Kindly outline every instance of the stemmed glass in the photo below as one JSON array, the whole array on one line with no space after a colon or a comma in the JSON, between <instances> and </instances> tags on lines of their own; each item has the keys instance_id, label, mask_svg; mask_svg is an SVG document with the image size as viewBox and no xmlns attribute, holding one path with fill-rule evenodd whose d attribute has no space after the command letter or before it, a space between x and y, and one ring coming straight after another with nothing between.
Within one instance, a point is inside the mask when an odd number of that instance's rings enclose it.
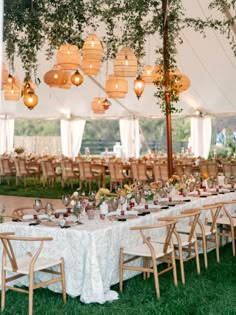
<instances>
[{"instance_id":1,"label":"stemmed glass","mask_svg":"<svg viewBox=\"0 0 236 315\"><path fill-rule=\"evenodd\" d=\"M65 194L67 195L62 195L62 202L65 207L68 207L70 203L71 199L69 195Z\"/></svg>"},{"instance_id":2,"label":"stemmed glass","mask_svg":"<svg viewBox=\"0 0 236 315\"><path fill-rule=\"evenodd\" d=\"M75 205L73 211L74 215L75 213L76 219L75 223L79 224L83 224L84 223L80 222L80 216L83 211L83 207L80 201L78 200Z\"/></svg>"},{"instance_id":3,"label":"stemmed glass","mask_svg":"<svg viewBox=\"0 0 236 315\"><path fill-rule=\"evenodd\" d=\"M134 196L135 201L137 205L139 205L141 201L141 194L138 192L136 192Z\"/></svg>"},{"instance_id":4,"label":"stemmed glass","mask_svg":"<svg viewBox=\"0 0 236 315\"><path fill-rule=\"evenodd\" d=\"M143 191L143 196L145 200L145 204L147 205L149 195L150 195L149 189L148 188L144 188Z\"/></svg>"},{"instance_id":5,"label":"stemmed glass","mask_svg":"<svg viewBox=\"0 0 236 315\"><path fill-rule=\"evenodd\" d=\"M111 202L111 206L114 211L116 211L118 207L119 204L118 199L119 198L112 198Z\"/></svg>"},{"instance_id":6,"label":"stemmed glass","mask_svg":"<svg viewBox=\"0 0 236 315\"><path fill-rule=\"evenodd\" d=\"M40 222L39 217L39 213L42 208L42 201L40 199L36 199L34 202L33 207L34 209L37 213L37 219L38 217L37 222Z\"/></svg>"},{"instance_id":7,"label":"stemmed glass","mask_svg":"<svg viewBox=\"0 0 236 315\"><path fill-rule=\"evenodd\" d=\"M47 203L45 206L45 212L49 217L52 215L54 208L53 210L53 206L52 203Z\"/></svg>"},{"instance_id":8,"label":"stemmed glass","mask_svg":"<svg viewBox=\"0 0 236 315\"><path fill-rule=\"evenodd\" d=\"M121 210L123 210L123 205L125 204L126 200L126 198L125 197L120 195L118 199L118 204L122 205L121 206Z\"/></svg>"}]
</instances>

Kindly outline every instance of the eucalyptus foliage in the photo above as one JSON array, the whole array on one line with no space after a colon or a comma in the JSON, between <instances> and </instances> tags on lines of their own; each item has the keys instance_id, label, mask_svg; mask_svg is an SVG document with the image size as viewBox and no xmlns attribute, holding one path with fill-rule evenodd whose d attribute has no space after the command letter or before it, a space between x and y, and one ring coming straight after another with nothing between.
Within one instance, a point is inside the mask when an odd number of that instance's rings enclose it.
<instances>
[{"instance_id":1,"label":"eucalyptus foliage","mask_svg":"<svg viewBox=\"0 0 236 315\"><path fill-rule=\"evenodd\" d=\"M179 98L178 94L174 87L174 81L170 82L168 73L176 67L176 44L183 42L179 31L186 27L191 27L205 35L205 29L212 28L219 31L227 37L236 56L236 43L231 27L235 20L235 16L229 21L222 15L222 20L217 20L210 18L203 20L186 17L181 0L169 0L167 16L162 11L163 0L44 0L37 1L29 0L5 0L4 5L4 39L6 46L6 54L9 61L11 71L14 71L14 56L20 56L26 77L36 76L38 61L38 51L45 47L49 59L58 47L66 42L75 45L81 48L85 39L89 33L95 32L99 33L104 46L105 55L103 59L114 59L121 46L129 46L134 50L139 62L140 70L145 60L145 45L150 36L154 35L158 39L156 47L152 47L156 52L156 64L164 65L164 70L162 84L157 84L157 90L156 95L162 111L166 113L179 112L175 105ZM216 9L223 12L227 9L233 9L235 13L236 0L211 0L209 9ZM168 24L168 39L165 53L163 50L162 39ZM166 107L165 90L169 86L170 100L168 108Z\"/></svg>"}]
</instances>

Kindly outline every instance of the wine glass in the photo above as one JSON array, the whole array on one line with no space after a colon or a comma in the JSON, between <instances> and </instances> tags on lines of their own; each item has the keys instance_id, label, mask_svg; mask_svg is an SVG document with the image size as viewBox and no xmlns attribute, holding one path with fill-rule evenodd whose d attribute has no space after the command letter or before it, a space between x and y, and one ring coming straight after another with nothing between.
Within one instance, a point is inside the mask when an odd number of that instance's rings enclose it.
<instances>
[{"instance_id":1,"label":"wine glass","mask_svg":"<svg viewBox=\"0 0 236 315\"><path fill-rule=\"evenodd\" d=\"M126 200L126 198L124 196L120 195L118 199L118 204L122 205L121 206L121 210L123 210L123 205L125 204Z\"/></svg>"},{"instance_id":2,"label":"wine glass","mask_svg":"<svg viewBox=\"0 0 236 315\"><path fill-rule=\"evenodd\" d=\"M77 201L74 207L73 211L74 215L75 213L76 219L75 223L79 224L83 224L84 223L80 222L80 216L83 211L83 209L82 205L80 201Z\"/></svg>"},{"instance_id":3,"label":"wine glass","mask_svg":"<svg viewBox=\"0 0 236 315\"><path fill-rule=\"evenodd\" d=\"M52 215L54 208L53 210L53 206L52 203L46 203L45 208L45 212L49 217Z\"/></svg>"},{"instance_id":4,"label":"wine glass","mask_svg":"<svg viewBox=\"0 0 236 315\"><path fill-rule=\"evenodd\" d=\"M144 188L143 191L143 196L145 200L145 204L147 205L149 194L150 196L149 189L148 188Z\"/></svg>"},{"instance_id":5,"label":"wine glass","mask_svg":"<svg viewBox=\"0 0 236 315\"><path fill-rule=\"evenodd\" d=\"M68 207L70 203L71 200L70 195L64 194L66 195L62 195L62 202L65 207Z\"/></svg>"},{"instance_id":6,"label":"wine glass","mask_svg":"<svg viewBox=\"0 0 236 315\"><path fill-rule=\"evenodd\" d=\"M118 198L112 198L111 202L111 206L114 211L116 211L118 207L119 203L118 202Z\"/></svg>"},{"instance_id":7,"label":"wine glass","mask_svg":"<svg viewBox=\"0 0 236 315\"><path fill-rule=\"evenodd\" d=\"M40 199L36 199L34 202L33 207L34 209L37 213L37 218L39 215L39 213L42 208L42 201ZM39 218L38 217L37 222L40 222Z\"/></svg>"},{"instance_id":8,"label":"wine glass","mask_svg":"<svg viewBox=\"0 0 236 315\"><path fill-rule=\"evenodd\" d=\"M137 205L139 205L141 201L141 194L138 192L136 192L134 196L135 201Z\"/></svg>"}]
</instances>

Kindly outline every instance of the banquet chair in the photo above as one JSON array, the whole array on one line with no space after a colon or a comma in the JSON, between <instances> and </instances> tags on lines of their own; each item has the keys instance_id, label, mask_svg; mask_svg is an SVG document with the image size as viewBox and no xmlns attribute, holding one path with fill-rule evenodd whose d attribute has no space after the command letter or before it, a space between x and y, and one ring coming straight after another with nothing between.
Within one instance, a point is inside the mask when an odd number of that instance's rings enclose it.
<instances>
[{"instance_id":1,"label":"banquet chair","mask_svg":"<svg viewBox=\"0 0 236 315\"><path fill-rule=\"evenodd\" d=\"M52 283L61 282L63 299L64 303L66 303L66 289L64 267L64 258L56 259L48 259L41 256L41 252L45 241L50 241L54 239L50 237L23 237L15 236L14 233L0 233L0 238L3 246L2 261L2 281L1 310L3 311L5 307L5 293L6 289L29 294L29 301L28 314L33 315L33 291L38 288L47 286ZM17 245L22 247L24 242L37 242L38 246L34 254L28 252L22 256L18 256L16 251ZM29 290L8 285L7 283L25 276L29 278ZM44 272L44 273L53 275L56 277L51 277L47 280L39 283L34 283L34 276L35 272ZM59 271L53 270L51 268L59 265ZM8 271L11 275L7 276ZM11 274L15 273L15 275Z\"/></svg>"},{"instance_id":2,"label":"banquet chair","mask_svg":"<svg viewBox=\"0 0 236 315\"><path fill-rule=\"evenodd\" d=\"M29 170L26 165L26 163L24 159L17 158L15 159L14 160L16 171L16 185L18 185L21 178L23 178L24 186L26 186L26 179L30 177L33 177L35 183L36 179L37 176L38 178L38 173L34 170Z\"/></svg>"},{"instance_id":3,"label":"banquet chair","mask_svg":"<svg viewBox=\"0 0 236 315\"><path fill-rule=\"evenodd\" d=\"M181 214L177 216L168 216L159 218L159 221L167 221L176 220L177 222L176 226L173 232L173 241L175 252L175 259L180 261L180 267L182 283L185 284L184 262L188 261L195 258L196 264L197 273L200 274L200 265L199 260L198 247L196 233L196 226L200 216L201 212L199 209L192 209L185 213ZM184 226L188 230L182 231Z\"/></svg>"},{"instance_id":4,"label":"banquet chair","mask_svg":"<svg viewBox=\"0 0 236 315\"><path fill-rule=\"evenodd\" d=\"M160 224L156 224L143 226L136 226L129 228L133 231L139 231L141 235L143 243L138 245L120 249L120 281L119 285L120 291L123 291L123 274L124 270L140 271L144 273L144 279L152 273L154 274L155 287L157 299L160 297L159 276L160 275L168 271L172 270L173 274L174 282L175 286L177 286L177 281L176 266L174 254L174 249L171 240L176 221L173 220L168 222L164 222ZM165 235L165 239L163 243L158 243L158 237L153 240L150 236L150 231L153 235L158 234ZM167 263L166 268L158 272L157 263L158 261ZM130 265L129 263L136 260L142 258L143 258L143 265ZM126 259L127 256L131 258Z\"/></svg>"},{"instance_id":5,"label":"banquet chair","mask_svg":"<svg viewBox=\"0 0 236 315\"><path fill-rule=\"evenodd\" d=\"M153 166L153 172L154 180L156 181L160 181L161 179L160 164L158 163L154 163Z\"/></svg>"},{"instance_id":6,"label":"banquet chair","mask_svg":"<svg viewBox=\"0 0 236 315\"><path fill-rule=\"evenodd\" d=\"M25 206L21 207L18 207L12 211L12 215L20 219L22 219L24 215L35 213L35 209L34 211L33 207Z\"/></svg>"},{"instance_id":7,"label":"banquet chair","mask_svg":"<svg viewBox=\"0 0 236 315\"><path fill-rule=\"evenodd\" d=\"M131 172L133 181L136 182L138 181L139 182L145 183L151 180L151 179L147 172L147 167L145 163L132 162L131 165Z\"/></svg>"},{"instance_id":8,"label":"banquet chair","mask_svg":"<svg viewBox=\"0 0 236 315\"><path fill-rule=\"evenodd\" d=\"M167 163L160 163L159 166L160 170L161 180L166 181L169 179L168 172L168 167Z\"/></svg>"},{"instance_id":9,"label":"banquet chair","mask_svg":"<svg viewBox=\"0 0 236 315\"><path fill-rule=\"evenodd\" d=\"M46 182L49 187L51 185L53 188L58 176L60 176L60 175L56 173L53 163L51 160L43 160L42 162L41 160L41 164L43 179L43 185L44 187Z\"/></svg>"},{"instance_id":10,"label":"banquet chair","mask_svg":"<svg viewBox=\"0 0 236 315\"><path fill-rule=\"evenodd\" d=\"M208 263L207 252L212 249L216 249L216 259L218 263L220 261L219 254L218 232L217 227L216 221L222 208L222 204L219 203L215 204L203 205L199 219L196 226L196 235L198 242L198 247L202 248L203 253L204 257L204 263L206 270L208 267ZM183 214L187 214L193 210L186 210L181 213ZM182 233L187 232L188 234L186 227L181 228Z\"/></svg>"},{"instance_id":11,"label":"banquet chair","mask_svg":"<svg viewBox=\"0 0 236 315\"><path fill-rule=\"evenodd\" d=\"M114 162L110 161L109 162L108 166L110 181L110 190L111 192L114 186L115 184L116 186L117 182L115 174Z\"/></svg>"},{"instance_id":12,"label":"banquet chair","mask_svg":"<svg viewBox=\"0 0 236 315\"><path fill-rule=\"evenodd\" d=\"M14 175L16 175L16 173L15 169L11 168L10 164L10 160L6 158L0 158L0 184L3 177L5 177L8 185L10 184L10 177Z\"/></svg>"},{"instance_id":13,"label":"banquet chair","mask_svg":"<svg viewBox=\"0 0 236 315\"><path fill-rule=\"evenodd\" d=\"M181 177L181 176L185 175L186 177L190 177L192 174L192 165L188 164L176 164L175 169L176 174Z\"/></svg>"},{"instance_id":14,"label":"banquet chair","mask_svg":"<svg viewBox=\"0 0 236 315\"><path fill-rule=\"evenodd\" d=\"M61 163L62 173L61 186L64 187L66 182L68 181L69 182L72 189L73 189L73 182L79 177L74 171L73 166L73 162L70 160L62 160Z\"/></svg>"},{"instance_id":15,"label":"banquet chair","mask_svg":"<svg viewBox=\"0 0 236 315\"><path fill-rule=\"evenodd\" d=\"M123 167L123 163L120 161L115 161L114 164L114 168L115 176L117 183L119 183L122 188L123 183L128 183L130 179L130 176L125 173Z\"/></svg>"},{"instance_id":16,"label":"banquet chair","mask_svg":"<svg viewBox=\"0 0 236 315\"><path fill-rule=\"evenodd\" d=\"M79 163L79 174L80 188L82 188L84 182L87 183L89 183L89 188L90 192L92 188L92 181L95 181L98 187L99 188L100 188L101 176L101 172L93 171L92 170L91 162L89 161L80 160L78 163Z\"/></svg>"}]
</instances>

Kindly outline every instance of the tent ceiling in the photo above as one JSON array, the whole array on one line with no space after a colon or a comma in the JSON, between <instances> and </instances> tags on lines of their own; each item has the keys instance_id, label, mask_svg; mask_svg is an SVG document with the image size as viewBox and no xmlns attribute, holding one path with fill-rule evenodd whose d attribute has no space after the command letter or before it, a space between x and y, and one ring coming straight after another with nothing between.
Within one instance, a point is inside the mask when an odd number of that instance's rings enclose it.
<instances>
[{"instance_id":1,"label":"tent ceiling","mask_svg":"<svg viewBox=\"0 0 236 315\"><path fill-rule=\"evenodd\" d=\"M235 87L236 67L236 59L226 38L213 30L207 30L205 38L200 34L191 29L186 29L181 31L181 33L184 43L179 45L177 58L180 71L188 76L191 81L190 89L180 95L180 101L177 106L184 109L180 117L194 115L196 109L213 116L234 115L236 111L236 91ZM68 90L49 88L43 81L43 74L52 68L55 60L47 61L42 51L39 56L40 63L38 70L38 76L42 82L37 88L37 94L39 98L39 104L31 111L26 108L21 100L17 103L5 101L3 95L1 98L0 115L6 115L17 118L37 119L41 118L48 119L56 119L65 118L66 114L71 114L73 117L87 119L116 119L128 117L163 118L164 116L160 111L157 98L154 97L155 89L154 85L146 85L144 93L138 101L133 91L133 79L129 79L129 91L125 99L112 100L112 106L102 115L94 115L90 107L93 97L105 96L105 91L100 87L105 85L106 77L106 64L103 64L100 74L95 77L84 76L84 83L79 87L73 87ZM209 11L208 6L210 0L199 0L195 1L183 0L183 3L186 10L186 16L191 17L200 17L203 19L209 15L216 16L222 13ZM147 44L147 57L145 61L147 62L149 58L151 64L155 64L156 57L154 54L159 38L153 35ZM16 66L16 74L23 80L24 74L18 59ZM109 70L108 74L113 73L113 63L111 60L108 65Z\"/></svg>"}]
</instances>

